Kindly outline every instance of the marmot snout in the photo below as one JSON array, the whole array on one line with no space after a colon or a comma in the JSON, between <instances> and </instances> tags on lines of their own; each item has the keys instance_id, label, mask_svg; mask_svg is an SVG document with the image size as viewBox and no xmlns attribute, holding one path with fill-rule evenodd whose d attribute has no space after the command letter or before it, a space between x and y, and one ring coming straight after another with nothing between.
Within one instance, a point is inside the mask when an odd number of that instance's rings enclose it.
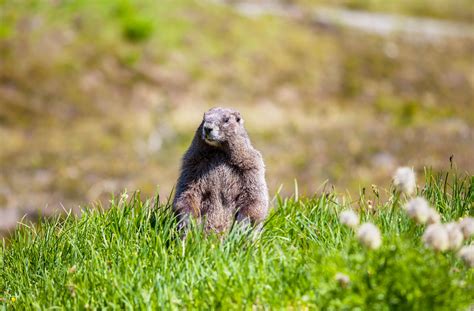
<instances>
[{"instance_id":1,"label":"marmot snout","mask_svg":"<svg viewBox=\"0 0 474 311\"><path fill-rule=\"evenodd\" d=\"M181 228L187 224L190 216L204 223L206 229L220 232L228 230L234 220L241 221L247 220L255 224L263 221L268 212L268 192L265 180L265 168L261 154L252 146L243 124L243 119L238 111L226 108L213 108L204 114L203 120L197 130L191 145L183 157L181 173L177 183L176 194L173 204L174 210L180 220Z\"/></svg>"}]
</instances>

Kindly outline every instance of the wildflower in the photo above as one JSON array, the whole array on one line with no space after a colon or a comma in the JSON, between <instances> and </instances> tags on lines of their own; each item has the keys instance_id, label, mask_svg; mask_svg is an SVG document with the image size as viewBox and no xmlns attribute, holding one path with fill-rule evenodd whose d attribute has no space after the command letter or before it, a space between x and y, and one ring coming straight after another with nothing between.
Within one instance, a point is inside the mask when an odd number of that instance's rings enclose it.
<instances>
[{"instance_id":1,"label":"wildflower","mask_svg":"<svg viewBox=\"0 0 474 311\"><path fill-rule=\"evenodd\" d=\"M449 237L448 232L445 227L441 224L430 224L426 229L422 237L422 239L426 246L431 248L437 251L445 251L449 246Z\"/></svg>"},{"instance_id":2,"label":"wildflower","mask_svg":"<svg viewBox=\"0 0 474 311\"><path fill-rule=\"evenodd\" d=\"M339 285L343 288L347 287L350 283L350 279L348 275L341 273L336 273L335 278L335 279Z\"/></svg>"},{"instance_id":3,"label":"wildflower","mask_svg":"<svg viewBox=\"0 0 474 311\"><path fill-rule=\"evenodd\" d=\"M470 245L468 246L464 246L458 253L459 257L470 267L474 267L474 245Z\"/></svg>"},{"instance_id":4,"label":"wildflower","mask_svg":"<svg viewBox=\"0 0 474 311\"><path fill-rule=\"evenodd\" d=\"M350 210L346 210L341 213L339 219L342 224L353 229L357 228L357 227L359 224L359 217L354 211Z\"/></svg>"},{"instance_id":5,"label":"wildflower","mask_svg":"<svg viewBox=\"0 0 474 311\"><path fill-rule=\"evenodd\" d=\"M16 297L11 297L11 301L12 303L16 302L17 298L16 300Z\"/></svg>"},{"instance_id":6,"label":"wildflower","mask_svg":"<svg viewBox=\"0 0 474 311\"><path fill-rule=\"evenodd\" d=\"M464 236L462 232L458 226L457 223L452 222L450 223L445 224L445 227L448 233L449 243L449 248L455 250L453 249L457 249L462 245Z\"/></svg>"},{"instance_id":7,"label":"wildflower","mask_svg":"<svg viewBox=\"0 0 474 311\"><path fill-rule=\"evenodd\" d=\"M377 186L378 185L372 184L371 187L373 192L376 196L378 199L380 195L379 193L379 190Z\"/></svg>"},{"instance_id":8,"label":"wildflower","mask_svg":"<svg viewBox=\"0 0 474 311\"><path fill-rule=\"evenodd\" d=\"M128 192L127 194L126 190L121 194L119 202L119 205L122 205L126 203L129 197Z\"/></svg>"},{"instance_id":9,"label":"wildflower","mask_svg":"<svg viewBox=\"0 0 474 311\"><path fill-rule=\"evenodd\" d=\"M358 239L362 245L363 244L366 247L370 249L376 249L380 247L382 241L381 240L381 235L379 230L374 224L370 223L363 223L359 228L357 234Z\"/></svg>"},{"instance_id":10,"label":"wildflower","mask_svg":"<svg viewBox=\"0 0 474 311\"><path fill-rule=\"evenodd\" d=\"M408 195L412 194L415 190L416 186L416 179L415 174L412 168L406 167L401 167L399 168L398 168L393 176L393 181L395 188L399 191L404 193Z\"/></svg>"},{"instance_id":11,"label":"wildflower","mask_svg":"<svg viewBox=\"0 0 474 311\"><path fill-rule=\"evenodd\" d=\"M441 218L438 212L433 208L429 208L429 213L427 221L428 224L431 224L440 223L441 219Z\"/></svg>"},{"instance_id":12,"label":"wildflower","mask_svg":"<svg viewBox=\"0 0 474 311\"><path fill-rule=\"evenodd\" d=\"M470 237L474 235L474 218L472 217L467 217L459 221L459 226L463 234L465 239L469 239Z\"/></svg>"},{"instance_id":13,"label":"wildflower","mask_svg":"<svg viewBox=\"0 0 474 311\"><path fill-rule=\"evenodd\" d=\"M372 211L374 207L373 206L373 201L371 200L367 200L367 209L370 211Z\"/></svg>"},{"instance_id":14,"label":"wildflower","mask_svg":"<svg viewBox=\"0 0 474 311\"><path fill-rule=\"evenodd\" d=\"M72 297L75 297L76 296L76 292L75 287L73 284L69 284L68 286L67 284L67 287Z\"/></svg>"},{"instance_id":15,"label":"wildflower","mask_svg":"<svg viewBox=\"0 0 474 311\"><path fill-rule=\"evenodd\" d=\"M420 224L425 224L428 220L432 212L430 211L430 207L428 203L425 199L421 197L417 197L417 198L412 199L405 205L405 209L410 217Z\"/></svg>"}]
</instances>

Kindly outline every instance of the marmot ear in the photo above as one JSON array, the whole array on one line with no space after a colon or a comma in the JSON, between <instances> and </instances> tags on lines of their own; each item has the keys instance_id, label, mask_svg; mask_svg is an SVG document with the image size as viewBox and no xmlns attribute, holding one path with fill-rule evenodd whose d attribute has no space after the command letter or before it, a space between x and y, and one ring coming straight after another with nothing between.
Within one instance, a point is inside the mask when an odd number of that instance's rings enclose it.
<instances>
[{"instance_id":1,"label":"marmot ear","mask_svg":"<svg viewBox=\"0 0 474 311\"><path fill-rule=\"evenodd\" d=\"M245 123L244 122L243 118L242 118L240 113L239 112L235 112L233 113L235 117L237 122L241 124Z\"/></svg>"}]
</instances>

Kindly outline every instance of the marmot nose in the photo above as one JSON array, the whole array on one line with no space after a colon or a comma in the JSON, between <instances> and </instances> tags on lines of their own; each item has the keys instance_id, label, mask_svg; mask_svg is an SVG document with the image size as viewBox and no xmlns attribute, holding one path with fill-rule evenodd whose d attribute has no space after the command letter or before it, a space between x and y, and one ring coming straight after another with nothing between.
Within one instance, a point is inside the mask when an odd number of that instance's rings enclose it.
<instances>
[{"instance_id":1,"label":"marmot nose","mask_svg":"<svg viewBox=\"0 0 474 311\"><path fill-rule=\"evenodd\" d=\"M207 135L211 133L212 129L213 128L205 126L204 129L204 133Z\"/></svg>"}]
</instances>

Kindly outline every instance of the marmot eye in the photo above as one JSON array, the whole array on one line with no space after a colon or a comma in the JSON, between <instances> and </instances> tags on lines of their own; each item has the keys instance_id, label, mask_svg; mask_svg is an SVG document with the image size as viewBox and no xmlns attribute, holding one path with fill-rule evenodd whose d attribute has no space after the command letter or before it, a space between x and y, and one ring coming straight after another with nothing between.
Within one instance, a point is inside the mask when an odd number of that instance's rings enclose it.
<instances>
[{"instance_id":1,"label":"marmot eye","mask_svg":"<svg viewBox=\"0 0 474 311\"><path fill-rule=\"evenodd\" d=\"M224 119L224 123L227 123L229 121L229 117L225 117Z\"/></svg>"}]
</instances>

